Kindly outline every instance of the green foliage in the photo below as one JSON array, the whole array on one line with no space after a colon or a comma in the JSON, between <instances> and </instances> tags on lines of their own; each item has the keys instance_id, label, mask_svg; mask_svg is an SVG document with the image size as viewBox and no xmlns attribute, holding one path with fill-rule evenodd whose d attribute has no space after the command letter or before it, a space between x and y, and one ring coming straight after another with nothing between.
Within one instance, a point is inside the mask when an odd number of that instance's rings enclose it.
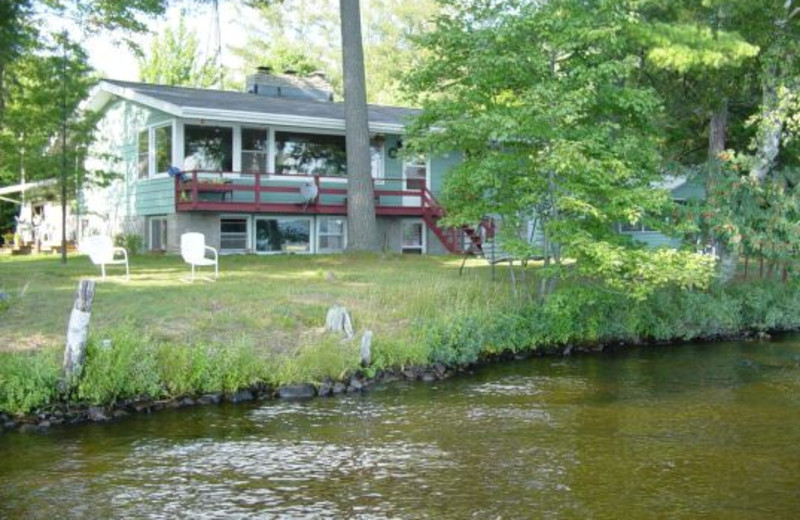
<instances>
[{"instance_id":1,"label":"green foliage","mask_svg":"<svg viewBox=\"0 0 800 520\"><path fill-rule=\"evenodd\" d=\"M106 346L96 338L88 345L86 364L77 389L77 398L93 404L103 404L114 403L119 400L141 396L159 397L164 393L159 380L157 346L152 340L139 332L130 328L122 328L109 335L110 345Z\"/></svg>"},{"instance_id":2,"label":"green foliage","mask_svg":"<svg viewBox=\"0 0 800 520\"><path fill-rule=\"evenodd\" d=\"M22 414L47 405L53 401L56 396L56 389L60 371L58 361L52 351L39 351L31 353L0 353L0 411L16 414Z\"/></svg>"},{"instance_id":3,"label":"green foliage","mask_svg":"<svg viewBox=\"0 0 800 520\"><path fill-rule=\"evenodd\" d=\"M137 254L143 249L143 238L140 234L134 233L122 233L114 236L114 245L117 247L122 247L131 255Z\"/></svg>"},{"instance_id":4,"label":"green foliage","mask_svg":"<svg viewBox=\"0 0 800 520\"><path fill-rule=\"evenodd\" d=\"M182 345L162 344L158 351L159 378L168 395L172 396L223 391L229 392L248 387L267 379L267 366L264 359L253 346L234 341L224 345Z\"/></svg>"},{"instance_id":5,"label":"green foliage","mask_svg":"<svg viewBox=\"0 0 800 520\"><path fill-rule=\"evenodd\" d=\"M706 286L710 274L705 262L691 255L637 250L614 230L617 222L635 222L647 214L663 214L669 203L667 192L652 187L659 179L658 124L662 109L657 93L640 79L641 66L636 3L623 0L589 3L573 0L558 0L542 3L508 1L487 3L478 0L445 2L445 13L437 19L436 29L419 40L427 54L408 77L408 88L417 92L425 110L412 127L409 150L419 152L465 151L464 161L450 171L445 179L443 201L448 212L446 222L453 225L474 224L489 214L499 218L502 228L519 230L526 220L537 218L556 265L566 258L575 259L577 270L562 270L562 276L576 274L615 289L645 293L670 282L668 276L679 273L684 286ZM513 248L519 246L507 235L502 239Z\"/></svg>"},{"instance_id":6,"label":"green foliage","mask_svg":"<svg viewBox=\"0 0 800 520\"><path fill-rule=\"evenodd\" d=\"M199 41L196 34L187 28L182 17L176 32L168 27L162 35L155 37L152 42L148 54L139 60L140 80L144 82L167 85L205 88L213 86L219 82L222 73L212 56L204 59L200 56Z\"/></svg>"},{"instance_id":7,"label":"green foliage","mask_svg":"<svg viewBox=\"0 0 800 520\"><path fill-rule=\"evenodd\" d=\"M359 367L358 345L353 342L345 342L335 335L327 335L308 345L301 347L295 355L279 361L271 380L278 384L297 383L309 382L319 383L328 378L339 380Z\"/></svg>"},{"instance_id":8,"label":"green foliage","mask_svg":"<svg viewBox=\"0 0 800 520\"><path fill-rule=\"evenodd\" d=\"M737 248L745 255L764 258L774 262L793 262L800 250L800 184L786 175L774 175L762 181L748 175L754 158L727 150L719 156L718 167L707 173L707 195L705 200L696 201L681 208L679 224L685 231L706 241L713 238L724 246Z\"/></svg>"},{"instance_id":9,"label":"green foliage","mask_svg":"<svg viewBox=\"0 0 800 520\"><path fill-rule=\"evenodd\" d=\"M470 364L500 352L514 352L569 345L601 345L606 343L706 339L737 334L743 331L796 330L800 325L800 292L796 283L787 285L767 282L737 285L725 288L715 287L707 291L683 290L676 287L661 289L652 293L644 300L587 286L570 286L556 292L541 306L523 306L493 315L479 311L465 314L429 325L424 333L431 350L429 361L451 364Z\"/></svg>"},{"instance_id":10,"label":"green foliage","mask_svg":"<svg viewBox=\"0 0 800 520\"><path fill-rule=\"evenodd\" d=\"M325 71L339 97L342 93L341 34L339 23L338 3L330 0L285 0L281 2L258 2L259 16L247 29L248 39L244 45L232 51L242 59L245 74L251 73L256 66L268 65L278 72L290 67L303 75L318 70ZM427 31L430 19L441 8L436 0L369 0L362 3L361 15L368 102L395 105L408 101L401 92L400 79L403 72L411 69L420 50L413 44L413 37Z\"/></svg>"}]
</instances>

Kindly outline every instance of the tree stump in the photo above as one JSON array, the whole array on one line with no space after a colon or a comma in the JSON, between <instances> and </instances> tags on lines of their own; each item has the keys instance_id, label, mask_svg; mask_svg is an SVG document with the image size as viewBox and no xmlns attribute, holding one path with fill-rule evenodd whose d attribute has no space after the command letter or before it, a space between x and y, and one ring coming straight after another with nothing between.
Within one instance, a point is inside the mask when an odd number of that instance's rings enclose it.
<instances>
[{"instance_id":1,"label":"tree stump","mask_svg":"<svg viewBox=\"0 0 800 520\"><path fill-rule=\"evenodd\" d=\"M95 282L91 280L80 280L76 294L74 304L69 320L64 358L62 367L67 388L73 386L80 376L85 362L91 312L91 308L95 291Z\"/></svg>"},{"instance_id":2,"label":"tree stump","mask_svg":"<svg viewBox=\"0 0 800 520\"><path fill-rule=\"evenodd\" d=\"M327 311L325 329L328 331L343 333L347 339L351 339L354 335L352 320L349 313L345 307L339 305L335 305Z\"/></svg>"},{"instance_id":3,"label":"tree stump","mask_svg":"<svg viewBox=\"0 0 800 520\"><path fill-rule=\"evenodd\" d=\"M366 367L371 364L371 347L373 336L372 330L365 330L362 336L360 348L360 353L362 366Z\"/></svg>"}]
</instances>

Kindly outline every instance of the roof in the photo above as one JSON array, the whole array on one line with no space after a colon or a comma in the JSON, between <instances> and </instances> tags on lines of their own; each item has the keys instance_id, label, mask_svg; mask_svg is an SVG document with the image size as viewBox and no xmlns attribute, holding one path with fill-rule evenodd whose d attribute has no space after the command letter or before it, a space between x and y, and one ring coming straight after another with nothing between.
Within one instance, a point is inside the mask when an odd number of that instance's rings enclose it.
<instances>
[{"instance_id":1,"label":"roof","mask_svg":"<svg viewBox=\"0 0 800 520\"><path fill-rule=\"evenodd\" d=\"M100 110L115 95L168 113L178 117L280 125L301 126L326 129L344 129L344 103L264 96L240 92L170 86L112 80L102 80L86 105L91 109ZM372 105L368 105L368 117L370 130L380 132L402 132L412 118L421 112L416 109Z\"/></svg>"}]
</instances>

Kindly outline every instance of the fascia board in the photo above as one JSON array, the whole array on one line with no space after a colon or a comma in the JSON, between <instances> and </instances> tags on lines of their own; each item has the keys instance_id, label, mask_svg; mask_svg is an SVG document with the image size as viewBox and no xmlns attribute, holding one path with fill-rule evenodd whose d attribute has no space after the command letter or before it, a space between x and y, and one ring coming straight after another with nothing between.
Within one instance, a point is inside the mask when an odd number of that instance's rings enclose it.
<instances>
[{"instance_id":1,"label":"fascia board","mask_svg":"<svg viewBox=\"0 0 800 520\"><path fill-rule=\"evenodd\" d=\"M148 107L153 108L177 117L183 117L183 109L177 105L159 100L138 92L133 89L124 87L103 81L98 86L103 90L109 93L117 96L143 105Z\"/></svg>"},{"instance_id":2,"label":"fascia board","mask_svg":"<svg viewBox=\"0 0 800 520\"><path fill-rule=\"evenodd\" d=\"M343 120L283 114L276 114L229 110L199 108L193 107L184 107L182 116L186 118L222 121L281 126L291 126L344 131L346 126ZM405 129L403 125L388 123L380 123L370 122L369 129L374 132L404 133Z\"/></svg>"}]
</instances>

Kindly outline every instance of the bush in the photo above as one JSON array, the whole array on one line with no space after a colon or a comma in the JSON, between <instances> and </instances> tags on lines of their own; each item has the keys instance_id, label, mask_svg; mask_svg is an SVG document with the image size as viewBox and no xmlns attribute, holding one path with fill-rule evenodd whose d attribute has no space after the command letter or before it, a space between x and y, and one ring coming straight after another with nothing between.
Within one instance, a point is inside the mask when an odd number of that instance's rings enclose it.
<instances>
[{"instance_id":1,"label":"bush","mask_svg":"<svg viewBox=\"0 0 800 520\"><path fill-rule=\"evenodd\" d=\"M156 398L163 394L159 379L157 356L157 345L148 337L131 329L120 329L110 334L110 346L103 346L101 342L94 340L88 344L86 364L77 389L77 397L93 404L112 404L119 400L144 396Z\"/></svg>"},{"instance_id":2,"label":"bush","mask_svg":"<svg viewBox=\"0 0 800 520\"><path fill-rule=\"evenodd\" d=\"M139 253L143 247L143 238L141 235L134 233L123 233L115 235L114 239L114 246L124 248L131 255Z\"/></svg>"},{"instance_id":3,"label":"bush","mask_svg":"<svg viewBox=\"0 0 800 520\"><path fill-rule=\"evenodd\" d=\"M687 340L727 336L746 331L781 330L795 330L800 327L800 288L797 283L787 284L760 282L727 287L713 287L707 291L695 291L670 288L657 291L644 300L633 299L626 294L604 291L587 285L566 287L551 295L545 304L503 308L500 312L483 308L460 314L428 325L425 330L425 341L430 347L429 363L466 364L475 362L486 356L502 352L570 345L588 345L624 342Z\"/></svg>"},{"instance_id":4,"label":"bush","mask_svg":"<svg viewBox=\"0 0 800 520\"><path fill-rule=\"evenodd\" d=\"M60 369L57 357L52 351L37 351L35 352L9 353L0 353L0 411L16 414L22 414L47 405L55 398Z\"/></svg>"},{"instance_id":5,"label":"bush","mask_svg":"<svg viewBox=\"0 0 800 520\"><path fill-rule=\"evenodd\" d=\"M252 345L239 342L223 345L185 345L181 346L164 344L160 347L158 355L158 367L159 378L168 395L173 396L223 391L230 392L251 386L265 379L267 372L265 362Z\"/></svg>"}]
</instances>

